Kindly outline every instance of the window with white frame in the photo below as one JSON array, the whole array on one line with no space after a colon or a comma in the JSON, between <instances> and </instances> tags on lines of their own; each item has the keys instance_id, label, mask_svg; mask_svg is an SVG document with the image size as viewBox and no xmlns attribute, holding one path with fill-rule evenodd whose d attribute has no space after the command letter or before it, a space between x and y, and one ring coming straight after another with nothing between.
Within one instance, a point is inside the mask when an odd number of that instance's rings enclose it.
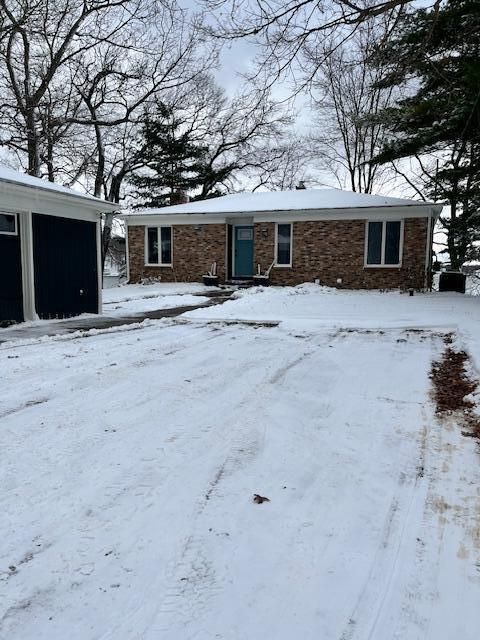
<instances>
[{"instance_id":1,"label":"window with white frame","mask_svg":"<svg viewBox=\"0 0 480 640\"><path fill-rule=\"evenodd\" d=\"M146 227L145 248L145 260L147 265L164 266L170 266L172 263L172 227L167 226L153 227Z\"/></svg>"},{"instance_id":2,"label":"window with white frame","mask_svg":"<svg viewBox=\"0 0 480 640\"><path fill-rule=\"evenodd\" d=\"M15 214L4 213L0 212L0 234L9 235L17 235L17 218Z\"/></svg>"},{"instance_id":3,"label":"window with white frame","mask_svg":"<svg viewBox=\"0 0 480 640\"><path fill-rule=\"evenodd\" d=\"M276 245L275 262L276 266L286 266L288 267L292 265L292 223L276 223Z\"/></svg>"},{"instance_id":4,"label":"window with white frame","mask_svg":"<svg viewBox=\"0 0 480 640\"><path fill-rule=\"evenodd\" d=\"M392 267L401 265L402 257L403 231L403 221L368 221L367 223L365 260L366 266L385 266Z\"/></svg>"}]
</instances>

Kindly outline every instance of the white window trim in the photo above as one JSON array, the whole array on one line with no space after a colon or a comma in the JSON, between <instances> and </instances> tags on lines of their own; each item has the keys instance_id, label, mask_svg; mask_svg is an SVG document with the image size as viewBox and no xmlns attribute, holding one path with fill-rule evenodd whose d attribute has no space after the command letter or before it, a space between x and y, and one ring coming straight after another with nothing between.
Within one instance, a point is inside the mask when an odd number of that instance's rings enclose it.
<instances>
[{"instance_id":1,"label":"white window trim","mask_svg":"<svg viewBox=\"0 0 480 640\"><path fill-rule=\"evenodd\" d=\"M289 222L276 222L275 225L275 257L274 268L292 268L293 256L293 223ZM289 264L278 264L278 224L286 224L290 225L290 260Z\"/></svg>"},{"instance_id":2,"label":"white window trim","mask_svg":"<svg viewBox=\"0 0 480 640\"><path fill-rule=\"evenodd\" d=\"M365 225L365 237L364 260L364 268L370 269L373 268L392 268L397 269L402 267L404 238L404 219L393 219L391 220L366 220ZM399 262L396 264L385 264L386 225L387 222L400 222L399 254ZM369 223L371 222L382 222L382 233L381 256L381 263L375 264L368 264L368 243Z\"/></svg>"},{"instance_id":3,"label":"white window trim","mask_svg":"<svg viewBox=\"0 0 480 640\"><path fill-rule=\"evenodd\" d=\"M18 236L18 214L16 213L8 212L4 211L0 211L0 215L12 216L14 217L15 225L15 229L13 232L7 231L1 231L0 229L0 235Z\"/></svg>"},{"instance_id":4,"label":"white window trim","mask_svg":"<svg viewBox=\"0 0 480 640\"><path fill-rule=\"evenodd\" d=\"M172 225L149 225L145 226L144 241L144 266L151 267L173 267L173 229ZM171 228L171 262L167 263L161 262L161 228ZM148 229L152 228L157 229L157 237L159 240L158 250L158 254L159 262L153 263L148 262Z\"/></svg>"}]
</instances>

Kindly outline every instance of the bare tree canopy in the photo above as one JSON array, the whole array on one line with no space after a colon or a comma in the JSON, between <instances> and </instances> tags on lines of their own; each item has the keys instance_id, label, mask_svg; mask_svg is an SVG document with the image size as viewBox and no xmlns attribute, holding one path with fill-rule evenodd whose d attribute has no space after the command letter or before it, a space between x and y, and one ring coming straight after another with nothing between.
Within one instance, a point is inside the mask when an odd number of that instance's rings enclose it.
<instances>
[{"instance_id":1,"label":"bare tree canopy","mask_svg":"<svg viewBox=\"0 0 480 640\"><path fill-rule=\"evenodd\" d=\"M268 91L256 92L247 86L239 89L236 95L230 96L217 84L211 75L205 74L173 93L167 103L161 105L160 111L169 114L166 119L153 114L144 116L155 125L155 140L158 144L158 150L153 140L147 145L143 139L137 157L140 165L135 169L134 183L144 182L155 186L156 196L162 201L178 190L186 191L194 199L208 198L247 187L254 189L261 186L275 188L292 186L289 181L297 181L304 177L303 163L306 153L300 139L293 141L289 138L291 134L292 115L282 106L273 101ZM172 157L167 166L180 163L175 172L176 179L168 179L165 171L155 164L161 161L163 143L170 153L177 144L177 157ZM194 170L187 171L187 182L182 184L182 156L188 145L187 159L196 157L196 151L200 154L199 163L194 163ZM190 178L194 179L195 184L187 184ZM171 130L167 123L172 123Z\"/></svg>"},{"instance_id":2,"label":"bare tree canopy","mask_svg":"<svg viewBox=\"0 0 480 640\"><path fill-rule=\"evenodd\" d=\"M311 90L317 122L313 139L318 162L321 168L334 175L340 188L347 188L355 192L371 193L374 188L380 187L386 177L385 167L370 162L386 141L388 134L385 122L377 116L393 104L396 92L393 87L382 88L378 85L384 71L381 65L372 66L369 60L379 41L383 39L390 29L389 21L385 16L375 21L371 20L360 25L350 42L335 48L328 39L318 53L323 60Z\"/></svg>"},{"instance_id":3,"label":"bare tree canopy","mask_svg":"<svg viewBox=\"0 0 480 640\"><path fill-rule=\"evenodd\" d=\"M205 41L199 30L201 19L194 25L174 0L4 0L0 0L0 94L2 99L0 121L3 131L0 142L21 156L26 154L28 173L38 176L42 175L42 167L53 162L53 147L75 126L111 127L130 121L138 109L155 93L187 82L203 68L198 59L198 50ZM54 167L48 166L48 178L54 179Z\"/></svg>"},{"instance_id":4,"label":"bare tree canopy","mask_svg":"<svg viewBox=\"0 0 480 640\"><path fill-rule=\"evenodd\" d=\"M413 4L414 0L203 0L215 18L215 25L212 31L216 37L228 40L247 38L253 40L261 45L261 53L258 59L259 68L263 73L263 78L272 84L283 74L291 74L297 82L301 79L302 83L308 82L315 76L318 66L312 66L310 55L305 58L304 54L320 51L325 40L334 37L338 44L347 40L356 32L358 26L370 20L393 12L397 12ZM441 0L431 0L431 4L438 4Z\"/></svg>"},{"instance_id":5,"label":"bare tree canopy","mask_svg":"<svg viewBox=\"0 0 480 640\"><path fill-rule=\"evenodd\" d=\"M184 118L198 142L205 145L207 149L205 158L206 170L199 197L203 198L211 196L216 190L225 191L235 191L241 184L241 180L249 179L254 186L271 184L274 175L283 170L287 155L293 155L286 144L286 138L294 117L284 107L280 107L271 97L268 91L253 91L250 86L244 87L231 97L226 95L225 91L218 86L211 77L205 76L199 79L181 101L185 112Z\"/></svg>"}]
</instances>

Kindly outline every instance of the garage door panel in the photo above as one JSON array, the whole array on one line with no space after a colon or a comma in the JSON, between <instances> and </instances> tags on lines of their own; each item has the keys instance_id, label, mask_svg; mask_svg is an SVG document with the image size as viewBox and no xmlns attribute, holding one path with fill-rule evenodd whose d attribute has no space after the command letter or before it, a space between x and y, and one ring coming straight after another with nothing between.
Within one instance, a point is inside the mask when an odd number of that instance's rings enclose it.
<instances>
[{"instance_id":1,"label":"garage door panel","mask_svg":"<svg viewBox=\"0 0 480 640\"><path fill-rule=\"evenodd\" d=\"M8 233L0 233L0 322L11 321L23 321L22 269L21 264L21 253L19 231L19 222L17 218L14 233L7 225L0 227ZM9 214L9 219L14 217Z\"/></svg>"},{"instance_id":2,"label":"garage door panel","mask_svg":"<svg viewBox=\"0 0 480 640\"><path fill-rule=\"evenodd\" d=\"M96 313L98 309L98 279L96 223L40 214L33 214L33 238L36 310L40 318L67 317L87 313Z\"/></svg>"}]
</instances>

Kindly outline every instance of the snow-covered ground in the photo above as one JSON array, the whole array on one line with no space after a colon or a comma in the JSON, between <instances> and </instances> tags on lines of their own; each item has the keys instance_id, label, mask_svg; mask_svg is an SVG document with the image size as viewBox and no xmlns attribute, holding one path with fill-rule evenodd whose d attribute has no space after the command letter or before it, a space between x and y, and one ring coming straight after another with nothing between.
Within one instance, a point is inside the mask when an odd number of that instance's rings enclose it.
<instances>
[{"instance_id":1,"label":"snow-covered ground","mask_svg":"<svg viewBox=\"0 0 480 640\"><path fill-rule=\"evenodd\" d=\"M240 290L233 294L233 299L220 306L192 311L185 314L187 318L209 320L236 319L260 321L272 321L280 319L285 327L308 330L324 327L376 329L387 327L405 328L434 328L457 331L460 339L466 341L480 371L480 297L451 293L416 294L412 297L397 292L343 291L307 283L296 287L262 287Z\"/></svg>"},{"instance_id":2,"label":"snow-covered ground","mask_svg":"<svg viewBox=\"0 0 480 640\"><path fill-rule=\"evenodd\" d=\"M474 274L467 276L466 283L466 292L471 295L480 296L480 270Z\"/></svg>"},{"instance_id":3,"label":"snow-covered ground","mask_svg":"<svg viewBox=\"0 0 480 640\"><path fill-rule=\"evenodd\" d=\"M442 332L458 326L460 343L475 346L480 300L452 295L410 297L391 294L342 293L309 287L242 291L234 301L175 320L152 321L126 329L0 345L2 392L0 399L0 505L0 638L7 640L293 640L453 640L476 640L480 632L480 461L473 438L464 438L456 424L437 421L430 399L429 367L444 349ZM239 322L234 320L281 320L277 328ZM252 499L255 492L271 500L257 505Z\"/></svg>"},{"instance_id":4,"label":"snow-covered ground","mask_svg":"<svg viewBox=\"0 0 480 640\"><path fill-rule=\"evenodd\" d=\"M199 283L156 283L147 285L124 285L103 290L103 314L112 317L123 316L167 308L171 308L206 303L209 299L201 293L211 293L214 288L205 286Z\"/></svg>"},{"instance_id":5,"label":"snow-covered ground","mask_svg":"<svg viewBox=\"0 0 480 640\"><path fill-rule=\"evenodd\" d=\"M203 294L210 294L219 289L215 287L207 287L198 283L156 283L145 285L122 285L117 287L104 289L102 293L103 309L103 316L110 318L122 318L141 315L148 312L166 309L188 307L209 303L210 298ZM58 331L57 325L75 324L92 318L93 322L100 317L96 314L87 313L67 319L55 319L30 321L12 325L1 330L0 341L7 340L21 332L28 339L29 329L33 337L39 330L49 334Z\"/></svg>"}]
</instances>

